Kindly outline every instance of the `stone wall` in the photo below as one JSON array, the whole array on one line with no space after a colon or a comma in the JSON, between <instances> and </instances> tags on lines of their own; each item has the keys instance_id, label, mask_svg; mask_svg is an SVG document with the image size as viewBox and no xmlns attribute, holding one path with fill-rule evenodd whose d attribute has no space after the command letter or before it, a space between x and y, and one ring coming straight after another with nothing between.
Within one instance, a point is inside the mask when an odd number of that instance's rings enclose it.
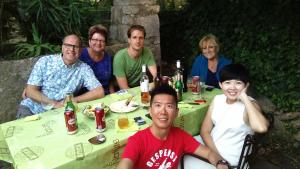
<instances>
[{"instance_id":1,"label":"stone wall","mask_svg":"<svg viewBox=\"0 0 300 169\"><path fill-rule=\"evenodd\" d=\"M161 56L160 45L159 19L158 17L159 7L156 3L156 0L113 0L113 6L111 12L111 21L110 32L112 43L116 43L127 44L127 31L130 26L134 24L138 24L144 26L146 30L146 34L145 45L151 49L156 59L158 65L160 65Z\"/></svg>"},{"instance_id":2,"label":"stone wall","mask_svg":"<svg viewBox=\"0 0 300 169\"><path fill-rule=\"evenodd\" d=\"M30 72L31 72L32 67L37 60L39 58L32 58L28 59L13 61L4 61L0 62L0 77L1 75L0 82L0 123L1 123L15 119L17 109L19 104L21 100L21 95Z\"/></svg>"}]
</instances>

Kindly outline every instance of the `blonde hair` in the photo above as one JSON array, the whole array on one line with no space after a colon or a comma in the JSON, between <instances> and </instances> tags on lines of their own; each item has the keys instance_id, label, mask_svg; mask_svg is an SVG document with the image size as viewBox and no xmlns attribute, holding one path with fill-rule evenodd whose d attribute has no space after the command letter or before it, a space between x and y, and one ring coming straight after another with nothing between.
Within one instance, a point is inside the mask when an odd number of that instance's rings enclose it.
<instances>
[{"instance_id":1,"label":"blonde hair","mask_svg":"<svg viewBox=\"0 0 300 169\"><path fill-rule=\"evenodd\" d=\"M215 43L216 44L217 52L219 52L220 46L219 40L218 39L215 35L211 34L206 34L208 35L203 36L199 43L199 47L201 52L203 47L203 46L205 42L211 41Z\"/></svg>"}]
</instances>

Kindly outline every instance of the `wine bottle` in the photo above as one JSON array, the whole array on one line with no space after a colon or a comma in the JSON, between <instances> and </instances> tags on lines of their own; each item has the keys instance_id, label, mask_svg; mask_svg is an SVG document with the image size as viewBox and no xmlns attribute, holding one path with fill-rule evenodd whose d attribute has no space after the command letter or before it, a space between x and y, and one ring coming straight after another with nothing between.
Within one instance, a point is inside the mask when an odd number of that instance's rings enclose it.
<instances>
[{"instance_id":1,"label":"wine bottle","mask_svg":"<svg viewBox=\"0 0 300 169\"><path fill-rule=\"evenodd\" d=\"M146 65L142 65L142 74L140 82L141 96L141 102L145 104L148 103L149 103L150 99L149 88L149 79L146 73Z\"/></svg>"}]
</instances>

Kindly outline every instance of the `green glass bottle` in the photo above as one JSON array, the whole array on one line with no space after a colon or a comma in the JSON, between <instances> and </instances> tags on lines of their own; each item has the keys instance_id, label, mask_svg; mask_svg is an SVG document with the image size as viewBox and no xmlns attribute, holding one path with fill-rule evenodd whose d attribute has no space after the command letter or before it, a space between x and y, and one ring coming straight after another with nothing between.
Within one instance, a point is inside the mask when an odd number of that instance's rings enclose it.
<instances>
[{"instance_id":1,"label":"green glass bottle","mask_svg":"<svg viewBox=\"0 0 300 169\"><path fill-rule=\"evenodd\" d=\"M65 103L66 102L65 110L70 110L74 111L75 114L76 109L74 103L73 105L72 98L73 98L72 94L67 94L66 97Z\"/></svg>"},{"instance_id":2,"label":"green glass bottle","mask_svg":"<svg viewBox=\"0 0 300 169\"><path fill-rule=\"evenodd\" d=\"M181 75L179 74L177 74L175 85L175 89L177 94L178 103L180 101L182 101L183 85L181 78Z\"/></svg>"}]
</instances>

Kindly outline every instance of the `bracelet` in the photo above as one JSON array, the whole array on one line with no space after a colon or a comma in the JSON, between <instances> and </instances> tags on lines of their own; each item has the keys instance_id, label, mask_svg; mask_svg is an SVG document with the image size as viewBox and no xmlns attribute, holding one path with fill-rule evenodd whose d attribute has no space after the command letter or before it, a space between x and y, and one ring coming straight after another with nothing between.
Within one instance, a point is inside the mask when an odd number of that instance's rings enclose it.
<instances>
[{"instance_id":1,"label":"bracelet","mask_svg":"<svg viewBox=\"0 0 300 169\"><path fill-rule=\"evenodd\" d=\"M221 159L223 160L219 160L216 165L217 167L219 164L223 165L227 165L229 168L229 164L228 161Z\"/></svg>"}]
</instances>

